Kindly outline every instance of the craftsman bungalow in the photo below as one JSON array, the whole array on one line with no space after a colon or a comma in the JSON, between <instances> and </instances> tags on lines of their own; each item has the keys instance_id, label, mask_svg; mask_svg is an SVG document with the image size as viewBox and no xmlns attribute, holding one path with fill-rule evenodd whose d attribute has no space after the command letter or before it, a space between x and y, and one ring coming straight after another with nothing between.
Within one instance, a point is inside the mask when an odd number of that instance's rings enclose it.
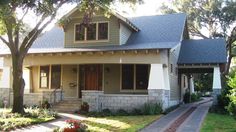
<instances>
[{"instance_id":1,"label":"craftsman bungalow","mask_svg":"<svg viewBox=\"0 0 236 132\"><path fill-rule=\"evenodd\" d=\"M83 13L79 11L77 7L63 17L66 22L61 28L57 26L45 33L35 41L24 62L24 77L26 85L25 90L24 103L28 105L38 104L41 100L47 100L53 103L57 102L55 106L62 104L79 101L86 101L90 106L90 110L101 110L107 108L115 110L120 108L129 110L140 106L149 101L159 101L163 103L163 109L181 103L187 88L192 87L191 73L206 72L210 72L214 73L213 84L213 94L219 94L221 88L220 71L221 67L226 61L226 56L225 41L221 39L190 40L187 25L187 16L184 14L177 14L146 16L130 18L126 18L112 11L110 17L104 17L102 12L94 14L89 27L79 26L83 17ZM10 72L12 66L10 52L1 52L1 55L4 59L3 78L7 78L2 87L0 94L8 96L11 103L12 101L12 94L10 89L12 81ZM73 109L68 106L65 109Z\"/></svg>"}]
</instances>

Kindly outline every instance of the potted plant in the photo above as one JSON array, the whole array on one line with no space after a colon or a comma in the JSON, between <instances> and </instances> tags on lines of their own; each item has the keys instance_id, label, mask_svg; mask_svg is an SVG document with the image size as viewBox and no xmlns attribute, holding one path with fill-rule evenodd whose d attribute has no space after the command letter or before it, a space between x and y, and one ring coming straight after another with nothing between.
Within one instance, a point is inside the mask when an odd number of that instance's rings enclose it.
<instances>
[{"instance_id":1,"label":"potted plant","mask_svg":"<svg viewBox=\"0 0 236 132\"><path fill-rule=\"evenodd\" d=\"M86 112L86 113L89 112L89 106L87 102L83 102L81 106L81 111Z\"/></svg>"}]
</instances>

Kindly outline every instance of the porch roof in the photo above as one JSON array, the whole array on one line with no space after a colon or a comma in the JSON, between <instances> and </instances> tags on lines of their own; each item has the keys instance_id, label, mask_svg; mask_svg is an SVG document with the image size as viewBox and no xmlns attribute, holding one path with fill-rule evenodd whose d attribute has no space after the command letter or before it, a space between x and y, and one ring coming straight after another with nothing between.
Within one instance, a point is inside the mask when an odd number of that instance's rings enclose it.
<instances>
[{"instance_id":1,"label":"porch roof","mask_svg":"<svg viewBox=\"0 0 236 132\"><path fill-rule=\"evenodd\" d=\"M182 41L182 43L178 60L178 64L180 65L187 64L220 64L225 63L227 62L226 45L225 40L223 39L204 39L200 40L186 40Z\"/></svg>"}]
</instances>

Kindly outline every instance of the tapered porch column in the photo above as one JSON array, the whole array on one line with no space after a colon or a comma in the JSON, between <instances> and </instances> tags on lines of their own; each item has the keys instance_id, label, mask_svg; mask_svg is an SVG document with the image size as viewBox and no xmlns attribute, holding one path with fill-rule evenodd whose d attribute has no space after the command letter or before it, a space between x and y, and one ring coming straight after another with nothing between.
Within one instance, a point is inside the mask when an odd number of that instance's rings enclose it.
<instances>
[{"instance_id":1,"label":"tapered porch column","mask_svg":"<svg viewBox=\"0 0 236 132\"><path fill-rule=\"evenodd\" d=\"M213 104L217 104L217 96L221 94L221 90L222 86L221 85L221 79L220 70L219 66L215 67L214 66L213 79Z\"/></svg>"},{"instance_id":2,"label":"tapered porch column","mask_svg":"<svg viewBox=\"0 0 236 132\"><path fill-rule=\"evenodd\" d=\"M162 64L151 64L150 74L149 81L148 90L149 98L150 100L159 101L163 103L163 107L164 109L168 107L169 105L170 90L170 86L168 72L168 68Z\"/></svg>"},{"instance_id":3,"label":"tapered porch column","mask_svg":"<svg viewBox=\"0 0 236 132\"><path fill-rule=\"evenodd\" d=\"M190 92L191 94L195 92L194 89L194 80L193 76L190 76Z\"/></svg>"}]
</instances>

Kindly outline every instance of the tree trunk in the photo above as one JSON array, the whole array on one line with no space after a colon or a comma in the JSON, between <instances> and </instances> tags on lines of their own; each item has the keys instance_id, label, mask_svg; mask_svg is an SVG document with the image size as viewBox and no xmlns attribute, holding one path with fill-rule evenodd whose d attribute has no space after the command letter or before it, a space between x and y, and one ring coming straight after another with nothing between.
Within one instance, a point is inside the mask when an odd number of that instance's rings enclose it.
<instances>
[{"instance_id":1,"label":"tree trunk","mask_svg":"<svg viewBox=\"0 0 236 132\"><path fill-rule=\"evenodd\" d=\"M229 54L228 58L225 69L224 75L228 75L230 67L230 66L233 56Z\"/></svg>"},{"instance_id":2,"label":"tree trunk","mask_svg":"<svg viewBox=\"0 0 236 132\"><path fill-rule=\"evenodd\" d=\"M20 57L20 55L12 55L12 59L13 73L12 72L13 76L13 105L12 112L14 113L18 113L23 114L24 112L23 101L24 91L25 83L23 77L23 57Z\"/></svg>"}]
</instances>

